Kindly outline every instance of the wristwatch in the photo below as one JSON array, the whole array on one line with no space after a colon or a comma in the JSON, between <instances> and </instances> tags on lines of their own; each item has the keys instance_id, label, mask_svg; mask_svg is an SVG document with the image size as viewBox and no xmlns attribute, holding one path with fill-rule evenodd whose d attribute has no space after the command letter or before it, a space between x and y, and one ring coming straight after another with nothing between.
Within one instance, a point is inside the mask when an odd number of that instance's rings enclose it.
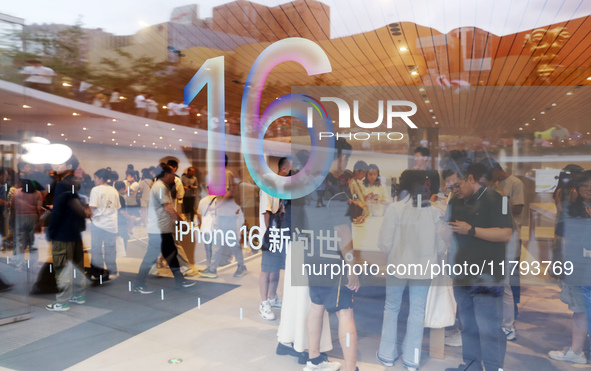
<instances>
[{"instance_id":1,"label":"wristwatch","mask_svg":"<svg viewBox=\"0 0 591 371\"><path fill-rule=\"evenodd\" d=\"M469 229L468 234L468 235L474 237L476 233L475 228L475 226L473 226Z\"/></svg>"}]
</instances>

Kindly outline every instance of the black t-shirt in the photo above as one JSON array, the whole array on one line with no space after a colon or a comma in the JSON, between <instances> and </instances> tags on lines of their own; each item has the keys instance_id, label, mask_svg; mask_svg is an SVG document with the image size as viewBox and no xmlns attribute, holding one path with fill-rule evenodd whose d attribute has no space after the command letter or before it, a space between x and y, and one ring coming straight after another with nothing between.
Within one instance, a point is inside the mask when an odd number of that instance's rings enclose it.
<instances>
[{"instance_id":1,"label":"black t-shirt","mask_svg":"<svg viewBox=\"0 0 591 371\"><path fill-rule=\"evenodd\" d=\"M470 270L467 275L455 275L454 280L455 284L473 286L500 283L503 279L501 262L505 260L506 243L489 241L471 236L454 233L455 245L452 251L452 263L464 266L477 265L483 274L470 274ZM502 195L486 187L482 187L467 200L454 198L449 203L447 211L448 221L463 221L477 228L513 228L510 212L503 214L502 209Z\"/></svg>"}]
</instances>

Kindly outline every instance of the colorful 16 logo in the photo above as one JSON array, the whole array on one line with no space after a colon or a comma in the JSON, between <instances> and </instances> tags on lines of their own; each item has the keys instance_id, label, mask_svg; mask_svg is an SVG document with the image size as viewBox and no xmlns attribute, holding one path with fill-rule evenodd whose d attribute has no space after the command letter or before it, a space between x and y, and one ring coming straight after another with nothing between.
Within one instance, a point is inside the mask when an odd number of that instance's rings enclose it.
<instances>
[{"instance_id":1,"label":"colorful 16 logo","mask_svg":"<svg viewBox=\"0 0 591 371\"><path fill-rule=\"evenodd\" d=\"M267 107L261 116L259 110L263 87L268 75L274 67L283 62L292 61L300 63L306 70L309 75L313 75L331 72L331 64L325 52L314 42L301 38L288 38L276 42L268 47L258 56L249 72L244 89L241 108L241 139L244 158L248 169L255 183L266 193L281 199L293 199L302 197L314 191L320 184L329 171L334 157L334 137L319 141L317 132L334 132L331 118L326 114L313 113L320 116L314 119L315 128L308 128L311 139L311 148L309 160L300 172L290 177L281 177L271 170L265 160L263 153L263 138L268 127L278 118L288 116L295 117L306 123L310 98L302 94L288 94L277 99ZM226 190L224 164L225 146L225 125L224 72L224 56L207 60L197 72L184 89L185 104L188 105L205 85L207 85L208 125L208 158L209 192L214 195L224 195Z\"/></svg>"}]
</instances>

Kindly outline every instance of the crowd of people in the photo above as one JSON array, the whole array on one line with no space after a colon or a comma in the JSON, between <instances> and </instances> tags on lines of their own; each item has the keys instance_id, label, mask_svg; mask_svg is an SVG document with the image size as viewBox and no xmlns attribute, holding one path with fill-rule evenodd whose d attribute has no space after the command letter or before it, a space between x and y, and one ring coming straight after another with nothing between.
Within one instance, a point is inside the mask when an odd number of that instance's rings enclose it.
<instances>
[{"instance_id":1,"label":"crowd of people","mask_svg":"<svg viewBox=\"0 0 591 371\"><path fill-rule=\"evenodd\" d=\"M399 184L388 189L377 165L359 161L348 171L352 147L339 138L330 174L318 184L315 209L322 208L328 213L321 224L311 225L308 199L281 200L260 190L261 266L259 281L260 300L259 313L264 320L275 320L279 310L277 355L294 355L307 371L341 369L340 363L330 361L325 353L333 348L327 313L337 313L338 333L345 363L343 370L357 370L357 334L352 300L362 281L351 269L336 275L308 274L307 285L299 285L291 264L302 254L302 263L313 265L357 262L353 230L380 220L377 246L385 255L387 264L409 265L445 260L457 265L491 263L476 275L466 272L452 274L453 292L458 312L450 311L451 321L447 343L462 347L463 364L447 371L497 370L503 368L507 341L517 340L516 322L520 292L519 272L507 275L492 267L521 259L521 215L525 205L524 184L489 156L478 161L458 156L441 161L442 173L429 168L430 152L422 146L414 150L414 166L401 174ZM97 170L92 176L83 172L75 156L56 167L19 163L17 169L0 168L0 227L3 250L13 250L11 262L20 270L35 262L35 235L43 231L51 245L52 263L59 291L54 302L47 305L48 311L67 311L71 304L84 304L87 278L96 282L118 279L117 246L120 240L123 250L138 227L145 227L149 241L132 288L138 294L150 294L155 291L148 286L148 275L168 266L178 288L182 290L197 284L187 276L217 279L217 268L234 257L237 267L234 277L241 277L248 273L244 261L242 243L205 243L205 270L196 270L175 235L175 222L188 221L204 229L238 232L245 222L234 174L225 166L226 190L224 195L209 195L195 168L189 167L181 176L176 175L179 165L176 159L139 171L129 164L124 179L108 167ZM589 240L588 224L591 219L591 172L572 164L562 170L554 196L557 209L553 262L571 261L574 274L557 276L562 288L561 298L573 313L572 343L564 349L547 353L551 359L575 363L587 363L583 348L591 318L591 286L586 281L591 268L585 258L591 256L585 242ZM383 366L392 366L400 357L406 370L417 370L420 366L422 342L432 278L425 274L398 272L387 275L384 312L380 342L375 354ZM398 319L405 290L409 290L409 315L400 354L398 348ZM301 244L280 244L285 229L288 240L296 230L309 232L304 252L297 252ZM278 160L277 174L284 177L298 174L288 158ZM338 236L338 243L331 247L321 245L314 248L314 236ZM84 246L82 234L88 227L91 238L90 246ZM10 289L12 285L0 276L0 290ZM90 248L90 267L84 267L84 254ZM285 269L281 299L278 294L281 273Z\"/></svg>"}]
</instances>

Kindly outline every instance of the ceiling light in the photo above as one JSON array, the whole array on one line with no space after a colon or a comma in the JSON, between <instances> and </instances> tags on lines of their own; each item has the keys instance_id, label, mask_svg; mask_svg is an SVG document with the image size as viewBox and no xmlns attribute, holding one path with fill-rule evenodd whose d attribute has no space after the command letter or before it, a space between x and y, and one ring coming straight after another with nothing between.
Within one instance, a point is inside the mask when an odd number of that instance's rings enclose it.
<instances>
[{"instance_id":1,"label":"ceiling light","mask_svg":"<svg viewBox=\"0 0 591 371\"><path fill-rule=\"evenodd\" d=\"M83 127L83 130L86 131L88 129L85 127Z\"/></svg>"},{"instance_id":2,"label":"ceiling light","mask_svg":"<svg viewBox=\"0 0 591 371\"><path fill-rule=\"evenodd\" d=\"M545 114L544 110L543 112L542 110L541 114Z\"/></svg>"},{"instance_id":3,"label":"ceiling light","mask_svg":"<svg viewBox=\"0 0 591 371\"><path fill-rule=\"evenodd\" d=\"M93 137L89 136L88 135L88 139L91 139Z\"/></svg>"},{"instance_id":4,"label":"ceiling light","mask_svg":"<svg viewBox=\"0 0 591 371\"><path fill-rule=\"evenodd\" d=\"M146 123L145 126L148 127L150 125Z\"/></svg>"},{"instance_id":5,"label":"ceiling light","mask_svg":"<svg viewBox=\"0 0 591 371\"><path fill-rule=\"evenodd\" d=\"M412 70L411 75L416 76L419 74L417 71L413 71Z\"/></svg>"},{"instance_id":6,"label":"ceiling light","mask_svg":"<svg viewBox=\"0 0 591 371\"><path fill-rule=\"evenodd\" d=\"M433 109L430 109L429 112L433 112Z\"/></svg>"},{"instance_id":7,"label":"ceiling light","mask_svg":"<svg viewBox=\"0 0 591 371\"><path fill-rule=\"evenodd\" d=\"M437 125L438 123L436 120L435 124Z\"/></svg>"},{"instance_id":8,"label":"ceiling light","mask_svg":"<svg viewBox=\"0 0 591 371\"><path fill-rule=\"evenodd\" d=\"M161 137L160 135L159 139L163 139L162 135Z\"/></svg>"},{"instance_id":9,"label":"ceiling light","mask_svg":"<svg viewBox=\"0 0 591 371\"><path fill-rule=\"evenodd\" d=\"M552 106L556 106L556 103L553 103Z\"/></svg>"},{"instance_id":10,"label":"ceiling light","mask_svg":"<svg viewBox=\"0 0 591 371\"><path fill-rule=\"evenodd\" d=\"M169 108L165 105L161 107L164 109L166 109Z\"/></svg>"},{"instance_id":11,"label":"ceiling light","mask_svg":"<svg viewBox=\"0 0 591 371\"><path fill-rule=\"evenodd\" d=\"M52 124L51 123L47 123L47 126L52 126Z\"/></svg>"},{"instance_id":12,"label":"ceiling light","mask_svg":"<svg viewBox=\"0 0 591 371\"><path fill-rule=\"evenodd\" d=\"M197 116L201 116L201 114L199 113L197 113Z\"/></svg>"},{"instance_id":13,"label":"ceiling light","mask_svg":"<svg viewBox=\"0 0 591 371\"><path fill-rule=\"evenodd\" d=\"M432 116L433 119L436 119L436 116Z\"/></svg>"},{"instance_id":14,"label":"ceiling light","mask_svg":"<svg viewBox=\"0 0 591 371\"><path fill-rule=\"evenodd\" d=\"M112 141L115 141L114 137L113 139L112 137Z\"/></svg>"},{"instance_id":15,"label":"ceiling light","mask_svg":"<svg viewBox=\"0 0 591 371\"><path fill-rule=\"evenodd\" d=\"M116 131L112 131L112 134L116 134Z\"/></svg>"},{"instance_id":16,"label":"ceiling light","mask_svg":"<svg viewBox=\"0 0 591 371\"><path fill-rule=\"evenodd\" d=\"M155 145L155 142L153 142L152 145Z\"/></svg>"},{"instance_id":17,"label":"ceiling light","mask_svg":"<svg viewBox=\"0 0 591 371\"><path fill-rule=\"evenodd\" d=\"M532 118L532 120L536 120L536 118Z\"/></svg>"},{"instance_id":18,"label":"ceiling light","mask_svg":"<svg viewBox=\"0 0 591 371\"><path fill-rule=\"evenodd\" d=\"M83 142L86 142L86 140L83 140Z\"/></svg>"},{"instance_id":19,"label":"ceiling light","mask_svg":"<svg viewBox=\"0 0 591 371\"><path fill-rule=\"evenodd\" d=\"M571 95L574 93L570 92L567 92L566 95Z\"/></svg>"},{"instance_id":20,"label":"ceiling light","mask_svg":"<svg viewBox=\"0 0 591 371\"><path fill-rule=\"evenodd\" d=\"M198 134L198 132L196 131L194 131L194 134Z\"/></svg>"},{"instance_id":21,"label":"ceiling light","mask_svg":"<svg viewBox=\"0 0 591 371\"><path fill-rule=\"evenodd\" d=\"M118 145L118 143L115 144Z\"/></svg>"},{"instance_id":22,"label":"ceiling light","mask_svg":"<svg viewBox=\"0 0 591 371\"><path fill-rule=\"evenodd\" d=\"M12 119L5 117L4 116L3 121L9 121Z\"/></svg>"},{"instance_id":23,"label":"ceiling light","mask_svg":"<svg viewBox=\"0 0 591 371\"><path fill-rule=\"evenodd\" d=\"M586 78L588 79L586 80L591 80L591 76Z\"/></svg>"},{"instance_id":24,"label":"ceiling light","mask_svg":"<svg viewBox=\"0 0 591 371\"><path fill-rule=\"evenodd\" d=\"M113 123L114 122L118 121L116 119L112 119Z\"/></svg>"},{"instance_id":25,"label":"ceiling light","mask_svg":"<svg viewBox=\"0 0 591 371\"><path fill-rule=\"evenodd\" d=\"M133 143L135 144L136 142L134 139Z\"/></svg>"},{"instance_id":26,"label":"ceiling light","mask_svg":"<svg viewBox=\"0 0 591 371\"><path fill-rule=\"evenodd\" d=\"M72 85L66 82L65 82L61 84L63 85L61 86L67 87L71 87Z\"/></svg>"},{"instance_id":27,"label":"ceiling light","mask_svg":"<svg viewBox=\"0 0 591 371\"><path fill-rule=\"evenodd\" d=\"M74 116L79 116L81 115L75 112L71 114Z\"/></svg>"},{"instance_id":28,"label":"ceiling light","mask_svg":"<svg viewBox=\"0 0 591 371\"><path fill-rule=\"evenodd\" d=\"M426 105L427 104L431 102L429 100L425 100Z\"/></svg>"},{"instance_id":29,"label":"ceiling light","mask_svg":"<svg viewBox=\"0 0 591 371\"><path fill-rule=\"evenodd\" d=\"M402 52L404 52L408 50L406 47L401 47L398 49Z\"/></svg>"},{"instance_id":30,"label":"ceiling light","mask_svg":"<svg viewBox=\"0 0 591 371\"><path fill-rule=\"evenodd\" d=\"M31 106L25 105L23 105L22 108L29 109L27 108L31 108Z\"/></svg>"},{"instance_id":31,"label":"ceiling light","mask_svg":"<svg viewBox=\"0 0 591 371\"><path fill-rule=\"evenodd\" d=\"M529 123L525 123L525 126L529 126Z\"/></svg>"},{"instance_id":32,"label":"ceiling light","mask_svg":"<svg viewBox=\"0 0 591 371\"><path fill-rule=\"evenodd\" d=\"M61 133L61 136L65 136L65 134L63 133Z\"/></svg>"},{"instance_id":33,"label":"ceiling light","mask_svg":"<svg viewBox=\"0 0 591 371\"><path fill-rule=\"evenodd\" d=\"M173 131L176 129L174 128L170 129Z\"/></svg>"},{"instance_id":34,"label":"ceiling light","mask_svg":"<svg viewBox=\"0 0 591 371\"><path fill-rule=\"evenodd\" d=\"M523 130L522 126L521 128L520 126L519 130Z\"/></svg>"},{"instance_id":35,"label":"ceiling light","mask_svg":"<svg viewBox=\"0 0 591 371\"><path fill-rule=\"evenodd\" d=\"M138 137L142 135L140 134L138 134Z\"/></svg>"},{"instance_id":36,"label":"ceiling light","mask_svg":"<svg viewBox=\"0 0 591 371\"><path fill-rule=\"evenodd\" d=\"M229 121L226 119L223 121L227 123Z\"/></svg>"},{"instance_id":37,"label":"ceiling light","mask_svg":"<svg viewBox=\"0 0 591 371\"><path fill-rule=\"evenodd\" d=\"M179 139L180 142L182 142L182 139Z\"/></svg>"},{"instance_id":38,"label":"ceiling light","mask_svg":"<svg viewBox=\"0 0 591 371\"><path fill-rule=\"evenodd\" d=\"M420 93L421 92L424 92L426 90L423 88L419 88Z\"/></svg>"}]
</instances>

